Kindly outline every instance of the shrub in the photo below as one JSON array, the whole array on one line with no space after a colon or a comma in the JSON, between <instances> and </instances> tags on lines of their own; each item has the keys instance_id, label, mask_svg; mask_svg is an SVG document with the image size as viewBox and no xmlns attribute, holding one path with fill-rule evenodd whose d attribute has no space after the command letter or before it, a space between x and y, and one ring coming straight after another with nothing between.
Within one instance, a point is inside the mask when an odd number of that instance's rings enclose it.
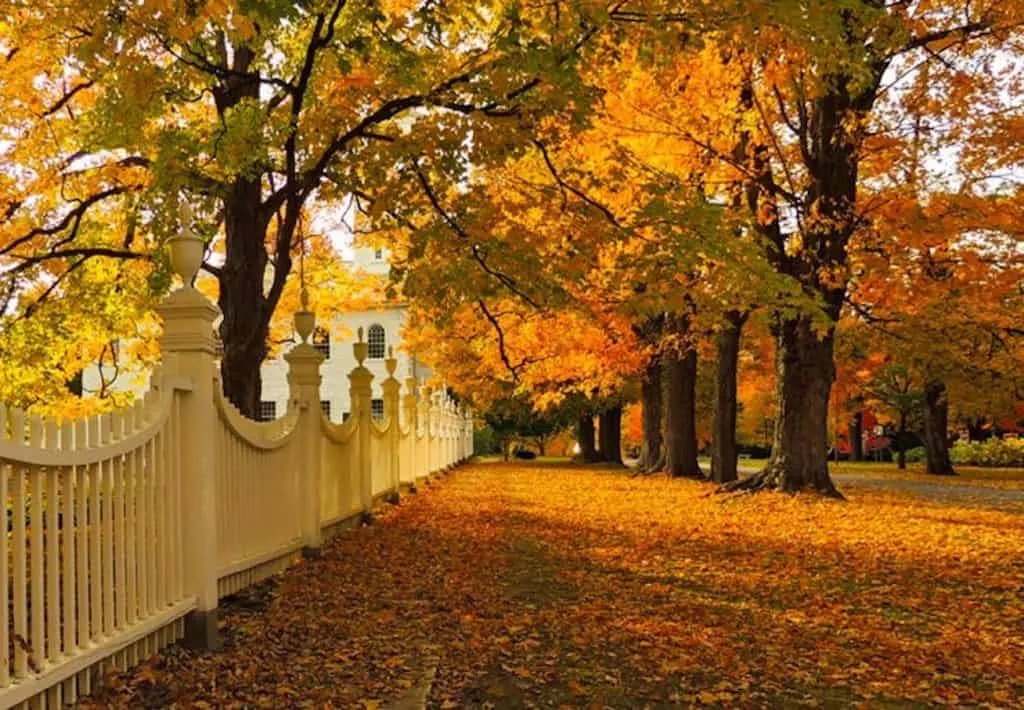
<instances>
[{"instance_id":1,"label":"shrub","mask_svg":"<svg viewBox=\"0 0 1024 710\"><path fill-rule=\"evenodd\" d=\"M950 454L952 462L957 465L969 465L989 467L1024 467L1024 439L991 439L984 442L959 442L952 447Z\"/></svg>"},{"instance_id":2,"label":"shrub","mask_svg":"<svg viewBox=\"0 0 1024 710\"><path fill-rule=\"evenodd\" d=\"M924 447L915 447L906 451L906 461L909 463L922 463L926 461L926 456Z\"/></svg>"},{"instance_id":3,"label":"shrub","mask_svg":"<svg viewBox=\"0 0 1024 710\"><path fill-rule=\"evenodd\" d=\"M501 453L501 442L497 435L489 425L475 430L474 431L474 452L478 455L494 454Z\"/></svg>"}]
</instances>

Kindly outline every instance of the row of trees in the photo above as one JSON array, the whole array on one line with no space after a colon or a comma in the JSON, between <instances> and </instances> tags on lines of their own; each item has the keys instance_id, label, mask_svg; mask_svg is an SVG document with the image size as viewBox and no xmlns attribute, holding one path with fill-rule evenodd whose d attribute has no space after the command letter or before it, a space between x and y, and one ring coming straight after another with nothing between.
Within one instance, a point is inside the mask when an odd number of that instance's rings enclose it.
<instances>
[{"instance_id":1,"label":"row of trees","mask_svg":"<svg viewBox=\"0 0 1024 710\"><path fill-rule=\"evenodd\" d=\"M712 476L723 483L735 478L737 371L742 351L764 352L742 336L749 322L761 321L772 339L775 422L772 460L765 472L741 485L836 493L826 466L829 412L844 326L870 357L910 368L924 383L932 441L938 442L951 380L969 370L1012 391L1020 359L1020 210L1019 3L1000 1L701 2L435 3L322 0L285 4L214 2L115 4L63 0L5 7L0 23L0 148L6 168L0 181L0 259L5 275L5 333L48 314L47 329L76 311L94 320L127 289L139 314L168 283L158 244L179 228L177 204L193 204L212 247L205 269L218 283L225 392L244 412L256 412L260 364L273 344L271 326L314 216L350 200L362 224L396 247L394 276L415 307L417 354L444 369L464 397L478 404L526 394L539 410L573 397L606 414L609 432L624 400L645 401L645 464L696 476L697 361L714 362ZM111 288L109 273L125 274L125 285Z\"/></svg>"},{"instance_id":2,"label":"row of trees","mask_svg":"<svg viewBox=\"0 0 1024 710\"><path fill-rule=\"evenodd\" d=\"M859 399L882 403L898 416L920 403L930 473L951 473L947 438L950 398L961 397L961 410L980 405L990 413L1009 411L1020 398L1022 262L1017 130L1006 117L1017 114L1019 9L1007 3L886 3L865 1L822 14L759 6L746 21L683 30L671 41L623 31L627 40L595 46L580 76L597 96L584 122L559 114L517 126L521 149L503 163L474 172L470 186L439 192L421 175L425 206L411 186L403 219L418 224L408 243L406 283L424 323L437 324L423 347L486 398L487 384L532 393L539 408L570 394L590 399L595 414L610 401L639 398L644 408L642 465L684 476L703 476L697 464L698 360L714 372L713 391L703 394L711 429L712 477L730 489L782 488L838 495L828 473L829 422ZM775 361L762 383L774 385L772 458L762 474L735 484L738 368L742 351ZM771 350L742 336L753 320L774 342ZM470 275L482 254L492 278Z\"/></svg>"}]
</instances>

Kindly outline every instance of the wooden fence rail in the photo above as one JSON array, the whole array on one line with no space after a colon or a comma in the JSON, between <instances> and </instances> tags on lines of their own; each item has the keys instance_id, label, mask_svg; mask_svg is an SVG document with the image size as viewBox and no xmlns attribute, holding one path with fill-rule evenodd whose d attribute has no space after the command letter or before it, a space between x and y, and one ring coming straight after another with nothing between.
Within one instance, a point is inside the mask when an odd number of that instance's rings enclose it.
<instances>
[{"instance_id":1,"label":"wooden fence rail","mask_svg":"<svg viewBox=\"0 0 1024 710\"><path fill-rule=\"evenodd\" d=\"M322 354L307 342L314 326L311 313L299 312L295 324L303 341L288 354L290 395L287 414L268 423L247 419L223 397L217 373L216 306L189 285L172 292L160 309L165 322L162 365L153 373L146 398L132 407L81 421L56 422L0 406L0 497L7 509L7 533L0 536L0 708L58 708L91 691L104 665L129 666L182 638L195 645L217 647L216 612L219 600L284 568L302 554L316 556L324 536L369 514L376 500L391 496L472 455L472 417L441 394L407 379L403 396L390 352L384 381L385 417L380 423L371 418L371 372L363 366L367 349L361 335L354 347L358 366L350 373L352 417L340 426L327 420L319 408ZM194 241L188 233L172 241L172 263L185 284L192 284L198 266Z\"/></svg>"}]
</instances>

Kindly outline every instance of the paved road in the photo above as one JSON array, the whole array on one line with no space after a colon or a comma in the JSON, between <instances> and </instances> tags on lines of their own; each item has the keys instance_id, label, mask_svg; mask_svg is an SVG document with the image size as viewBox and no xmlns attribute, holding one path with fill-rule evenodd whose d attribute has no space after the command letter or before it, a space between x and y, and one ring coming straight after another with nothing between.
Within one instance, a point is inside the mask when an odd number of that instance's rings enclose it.
<instances>
[{"instance_id":1,"label":"paved road","mask_svg":"<svg viewBox=\"0 0 1024 710\"><path fill-rule=\"evenodd\" d=\"M873 476L856 472L836 472L833 477L840 489L851 487L908 492L926 499L946 503L1002 508L1018 508L1024 505L1024 489L1003 488L995 486L979 485L958 482L944 483ZM740 464L739 469L741 475L757 473L760 467Z\"/></svg>"}]
</instances>

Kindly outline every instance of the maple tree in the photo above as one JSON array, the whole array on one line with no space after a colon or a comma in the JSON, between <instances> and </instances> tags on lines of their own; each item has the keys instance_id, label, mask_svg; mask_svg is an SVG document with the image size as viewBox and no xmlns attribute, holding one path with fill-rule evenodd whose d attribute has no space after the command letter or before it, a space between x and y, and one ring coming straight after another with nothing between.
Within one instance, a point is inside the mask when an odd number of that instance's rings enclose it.
<instances>
[{"instance_id":1,"label":"maple tree","mask_svg":"<svg viewBox=\"0 0 1024 710\"><path fill-rule=\"evenodd\" d=\"M140 377L145 366L154 364L159 356L157 341L160 329L152 309L152 274L148 267L138 262L107 262L85 263L64 278L63 285L75 294L67 299L57 289L42 297L52 284L40 283L29 293L31 305L0 315L0 402L61 419L81 417L127 404L133 395L115 386L133 377ZM92 367L99 381L85 383L81 375L86 367Z\"/></svg>"},{"instance_id":2,"label":"maple tree","mask_svg":"<svg viewBox=\"0 0 1024 710\"><path fill-rule=\"evenodd\" d=\"M296 233L308 207L330 205L386 182L397 163L460 155L471 132L476 159L495 146L485 122L515 111L531 95L561 96L545 81L590 33L584 7L574 24L549 11L526 16L512 3L435 6L429 3L318 1L310 3L154 2L109 7L89 1L8 5L0 18L0 53L4 78L0 99L5 173L0 186L0 256L3 260L8 300L29 298L31 286L45 270L58 280L84 263L107 259L150 260L156 245L179 228L176 206L182 199L195 207L205 238L223 240L223 261L204 264L219 283L224 393L245 412L254 414L259 397L259 365L267 354L270 323L292 268Z\"/></svg>"},{"instance_id":3,"label":"maple tree","mask_svg":"<svg viewBox=\"0 0 1024 710\"><path fill-rule=\"evenodd\" d=\"M746 211L753 238L736 240L732 231L719 230L717 239L688 240L691 251L730 240L751 242L762 249L762 258L781 279L794 285L782 298L772 292L778 279L745 300L776 312L777 412L772 461L763 473L728 489L774 487L792 491L807 488L838 496L827 471L828 408L834 375L835 325L848 308L852 271L865 263L859 256L877 247L875 235L888 224L879 206L893 203L889 181L920 163L920 154L940 154L941 144L924 145L903 129L924 112L931 121L956 128L938 131L947 145L971 145L972 156L957 168L965 199L984 200L992 193L982 176L1016 166L1020 156L1004 147L1015 139L1017 106L1005 104L1016 83L1012 43L1020 18L1014 5L933 3L911 6L861 2L830 15L789 15L782 8L757 7L749 22L723 28L714 43L706 41L693 53L654 61L655 81L645 74L642 85L629 83L638 70L607 86L602 115L590 121L598 127L606 115L628 127L596 139L593 131L576 140L572 172L551 165L552 149L543 151L549 172L547 193L572 204L572 229L615 251L644 235L643 213L657 203L664 217L668 175L685 184L698 176L705 194L740 193L728 206L731 212ZM713 274L712 266L749 282L751 274L737 274L735 253L731 261L708 259L671 260L668 267L677 281L688 273ZM698 305L697 318L745 312L720 284L704 293L726 302L707 312L710 299L686 292ZM582 211L599 221L624 222L622 205L633 201L626 237L579 225ZM929 384L932 440L945 436L939 381ZM543 226L536 216L513 220L544 234L568 230L564 216ZM967 99L983 100L991 110L978 120L966 120ZM943 201L933 185L915 185L920 205ZM958 90L959 104L938 104L934 92L945 86ZM650 172L659 169L661 179L639 180L638 164ZM900 247L914 251L916 241L896 232ZM954 225L943 219L928 229L929 234ZM537 248L538 261L550 262L550 249ZM992 71L995 56L1002 54L1003 71ZM525 170L535 178L543 171L526 163ZM696 67L722 82L696 77ZM686 393L683 389L669 397L670 407ZM688 303L676 303L672 310L686 314ZM651 281L671 282L655 269ZM672 87L677 96L665 96L659 87ZM722 50L726 46L750 47L744 52ZM1012 313L1005 301L996 307L1003 314ZM678 440L689 444L693 439L688 430ZM719 409L728 418L728 395ZM620 263L605 258L609 273ZM652 64L628 57L646 70ZM620 160L610 169L609 154Z\"/></svg>"},{"instance_id":4,"label":"maple tree","mask_svg":"<svg viewBox=\"0 0 1024 710\"><path fill-rule=\"evenodd\" d=\"M287 289L304 220L347 199L394 248L394 280L413 304L419 351L481 403L527 392L537 408L576 396L613 432L624 399L645 400L643 466L698 477L699 382L714 370L710 476L731 490L773 487L837 495L826 466L835 375L835 330L840 318L898 320L907 332L922 318L945 323L943 295L993 260L987 295L961 301L959 351L979 353L979 333L1019 339L1005 315L1013 308L1017 253L965 249L962 244L1018 237L1006 216L1019 210L1014 170L1019 168L1016 43L1021 16L1016 3L933 0L913 4L858 0L836 9L827 3L621 3L525 8L501 3L479 7L330 2L292 8L204 2L184 9L145 4L98 15L87 1L11 9L4 17L4 158L13 168L0 190L6 217L0 237L10 303L29 303L40 284L65 283L82 265L116 259L148 263L156 276L165 271L153 249L178 228L176 206L184 199L198 208L222 311L224 387L244 412L255 409L261 362L277 339L272 319ZM744 329L749 318L769 318L776 347L773 457L756 478L734 483ZM922 372L934 459L945 449L945 408L961 359L920 347L890 360ZM910 286L933 305L895 316L893 294ZM980 368L994 376L1012 371L1018 356L1005 354ZM953 281L939 276L952 249L966 271ZM972 308L981 313L972 326L962 318Z\"/></svg>"},{"instance_id":5,"label":"maple tree","mask_svg":"<svg viewBox=\"0 0 1024 710\"><path fill-rule=\"evenodd\" d=\"M96 260L84 263L68 275L60 271L37 283L0 321L0 401L65 421L130 404L136 390L145 386L149 371L159 360L160 325L155 308L166 292L168 275L164 264L147 260ZM350 269L326 235L301 233L293 257L303 265L308 307L315 312L322 328L329 330L345 328L338 316L346 311L387 305L382 278ZM295 341L293 314L302 308L300 274L298 269L286 280L279 306L269 325L268 354L277 355L286 345ZM196 286L212 299L217 299L217 280L201 277ZM338 330L330 336L351 338L355 334Z\"/></svg>"}]
</instances>

